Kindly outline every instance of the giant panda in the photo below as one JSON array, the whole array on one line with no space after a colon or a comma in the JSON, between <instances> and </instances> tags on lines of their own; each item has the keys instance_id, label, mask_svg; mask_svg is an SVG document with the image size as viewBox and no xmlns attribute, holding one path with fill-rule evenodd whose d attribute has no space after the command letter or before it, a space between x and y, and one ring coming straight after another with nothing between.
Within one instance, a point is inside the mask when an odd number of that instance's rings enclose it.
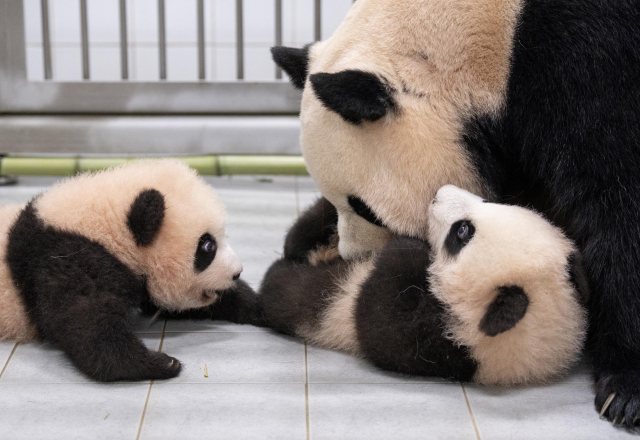
<instances>
[{"instance_id":1,"label":"giant panda","mask_svg":"<svg viewBox=\"0 0 640 440\"><path fill-rule=\"evenodd\" d=\"M148 160L134 162L103 172L82 175L58 183L25 205L4 206L0 211L0 340L29 341L37 339L57 344L83 373L98 381L165 379L178 375L181 369L180 361L163 353L149 350L134 333L131 310L150 304L163 310L207 309L216 302L235 303L234 296L254 294L248 286L237 281L243 267L225 239L225 209L210 186L183 163L173 160Z\"/></svg>"},{"instance_id":2,"label":"giant panda","mask_svg":"<svg viewBox=\"0 0 640 440\"><path fill-rule=\"evenodd\" d=\"M260 303L266 324L279 331L298 336L321 347L343 350L366 359L385 370L493 385L509 385L547 381L566 371L580 355L586 332L586 313L583 303L588 293L578 252L573 243L560 230L534 212L520 207L489 203L467 191L448 185L438 191L429 211L429 241L396 236L370 258L346 261L335 253L335 211L326 199L320 199L291 229L286 240L284 257L268 270L261 288Z\"/></svg>"},{"instance_id":3,"label":"giant panda","mask_svg":"<svg viewBox=\"0 0 640 440\"><path fill-rule=\"evenodd\" d=\"M640 256L640 95L640 3L634 0L472 0L450 1L416 0L357 0L338 30L328 39L300 49L277 47L272 50L275 61L288 73L294 85L303 90L301 109L301 145L308 169L322 193L338 209L339 252L346 260L383 247L396 233L426 239L430 228L423 215L439 186L452 183L489 199L534 207L563 229L581 250L590 287L588 347L596 381L595 407L608 419L631 427L640 417Z\"/></svg>"}]
</instances>

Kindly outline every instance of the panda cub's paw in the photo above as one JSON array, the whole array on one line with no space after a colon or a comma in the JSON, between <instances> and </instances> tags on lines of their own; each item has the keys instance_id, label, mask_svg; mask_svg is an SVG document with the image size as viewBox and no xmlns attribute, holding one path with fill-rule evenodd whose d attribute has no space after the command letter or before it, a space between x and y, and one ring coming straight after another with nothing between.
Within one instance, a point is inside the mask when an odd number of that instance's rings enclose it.
<instances>
[{"instance_id":1,"label":"panda cub's paw","mask_svg":"<svg viewBox=\"0 0 640 440\"><path fill-rule=\"evenodd\" d=\"M164 353L160 352L155 352L151 354L148 379L156 380L169 379L178 376L182 369L182 365L179 360Z\"/></svg>"},{"instance_id":2,"label":"panda cub's paw","mask_svg":"<svg viewBox=\"0 0 640 440\"><path fill-rule=\"evenodd\" d=\"M640 372L636 371L626 371L628 372L614 374L608 373L601 373L596 385L596 395L595 402L596 408L602 418L605 418L610 421L616 426L620 426L631 429L637 428L640 424Z\"/></svg>"}]
</instances>

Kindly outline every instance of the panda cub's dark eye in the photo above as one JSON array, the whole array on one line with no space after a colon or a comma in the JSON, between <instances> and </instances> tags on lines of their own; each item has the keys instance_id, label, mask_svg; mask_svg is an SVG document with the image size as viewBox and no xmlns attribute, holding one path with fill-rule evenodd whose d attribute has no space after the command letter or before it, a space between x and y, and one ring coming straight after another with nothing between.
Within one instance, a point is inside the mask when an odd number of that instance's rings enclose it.
<instances>
[{"instance_id":1,"label":"panda cub's dark eye","mask_svg":"<svg viewBox=\"0 0 640 440\"><path fill-rule=\"evenodd\" d=\"M469 232L469 228L468 224L464 223L459 227L458 232L458 238L462 239L463 240L467 237Z\"/></svg>"},{"instance_id":2,"label":"panda cub's dark eye","mask_svg":"<svg viewBox=\"0 0 640 440\"><path fill-rule=\"evenodd\" d=\"M215 238L209 234L205 233L200 237L196 251L195 256L194 262L194 266L196 271L201 272L205 270L213 261L215 257L217 249L217 244Z\"/></svg>"},{"instance_id":3,"label":"panda cub's dark eye","mask_svg":"<svg viewBox=\"0 0 640 440\"><path fill-rule=\"evenodd\" d=\"M447 253L451 256L456 256L469 242L473 237L475 232L475 228L471 221L465 220L457 221L452 225L444 243L444 247Z\"/></svg>"}]
</instances>

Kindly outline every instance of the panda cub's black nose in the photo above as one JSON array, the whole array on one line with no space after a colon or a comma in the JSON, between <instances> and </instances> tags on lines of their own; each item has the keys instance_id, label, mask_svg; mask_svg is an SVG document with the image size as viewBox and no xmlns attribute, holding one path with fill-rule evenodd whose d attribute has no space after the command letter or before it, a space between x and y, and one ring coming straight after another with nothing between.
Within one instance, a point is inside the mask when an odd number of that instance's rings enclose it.
<instances>
[{"instance_id":1,"label":"panda cub's black nose","mask_svg":"<svg viewBox=\"0 0 640 440\"><path fill-rule=\"evenodd\" d=\"M240 272L238 273L233 276L233 280L235 281L238 280L241 274Z\"/></svg>"}]
</instances>

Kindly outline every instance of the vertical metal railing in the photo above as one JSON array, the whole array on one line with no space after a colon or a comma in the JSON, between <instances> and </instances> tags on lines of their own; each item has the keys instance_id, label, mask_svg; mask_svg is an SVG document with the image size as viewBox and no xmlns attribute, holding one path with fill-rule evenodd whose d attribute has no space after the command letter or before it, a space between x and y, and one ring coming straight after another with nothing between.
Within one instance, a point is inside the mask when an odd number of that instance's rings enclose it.
<instances>
[{"instance_id":1,"label":"vertical metal railing","mask_svg":"<svg viewBox=\"0 0 640 440\"><path fill-rule=\"evenodd\" d=\"M244 35L243 22L244 24L243 15L243 0L236 0L236 46L237 68L237 74L236 76L238 80L244 80Z\"/></svg>"},{"instance_id":2,"label":"vertical metal railing","mask_svg":"<svg viewBox=\"0 0 640 440\"><path fill-rule=\"evenodd\" d=\"M49 4L48 0L41 0L42 37L44 78L49 81L53 78L52 65L52 49L50 29ZM206 75L205 0L197 0L197 20L198 80L206 80ZM157 0L158 20L159 80L167 80L167 52L166 29L166 15L165 0ZM236 12L236 78L242 81L245 77L244 40L244 29L243 0L236 0L235 4ZM121 80L129 80L127 16L127 0L119 0L120 59L121 63ZM90 79L90 71L88 19L88 0L80 0L80 17L82 68L82 77L85 81ZM277 47L283 44L283 7L282 0L275 0L275 29L274 42ZM314 41L322 40L322 0L314 0L313 23ZM282 70L276 65L275 74L276 79L282 79L283 75Z\"/></svg>"},{"instance_id":3,"label":"vertical metal railing","mask_svg":"<svg viewBox=\"0 0 640 440\"><path fill-rule=\"evenodd\" d=\"M128 80L129 76L128 69L128 48L127 25L126 4L126 0L120 0L119 3L120 37L120 47L121 69L121 80Z\"/></svg>"},{"instance_id":4,"label":"vertical metal railing","mask_svg":"<svg viewBox=\"0 0 640 440\"><path fill-rule=\"evenodd\" d=\"M314 0L314 37L315 41L320 41L322 36L321 27L322 23L321 16L322 7L321 6L321 0Z\"/></svg>"},{"instance_id":5,"label":"vertical metal railing","mask_svg":"<svg viewBox=\"0 0 640 440\"><path fill-rule=\"evenodd\" d=\"M48 5L48 0L41 0L41 15L42 31L43 53L44 80L48 80L52 79L51 43L50 36L49 18Z\"/></svg>"},{"instance_id":6,"label":"vertical metal railing","mask_svg":"<svg viewBox=\"0 0 640 440\"><path fill-rule=\"evenodd\" d=\"M275 46L282 46L282 0L275 0ZM276 79L282 79L282 70L280 66L276 65Z\"/></svg>"},{"instance_id":7,"label":"vertical metal railing","mask_svg":"<svg viewBox=\"0 0 640 440\"><path fill-rule=\"evenodd\" d=\"M206 64L205 51L205 32L204 9L204 0L197 0L197 29L198 51L198 77L201 81L206 79L206 69L205 62Z\"/></svg>"},{"instance_id":8,"label":"vertical metal railing","mask_svg":"<svg viewBox=\"0 0 640 440\"><path fill-rule=\"evenodd\" d=\"M158 0L158 37L159 59L159 76L160 80L167 80L167 70L166 47L166 31L165 0Z\"/></svg>"},{"instance_id":9,"label":"vertical metal railing","mask_svg":"<svg viewBox=\"0 0 640 440\"><path fill-rule=\"evenodd\" d=\"M82 53L82 76L84 80L90 80L89 50L88 31L87 1L86 0L80 0L81 43Z\"/></svg>"}]
</instances>

